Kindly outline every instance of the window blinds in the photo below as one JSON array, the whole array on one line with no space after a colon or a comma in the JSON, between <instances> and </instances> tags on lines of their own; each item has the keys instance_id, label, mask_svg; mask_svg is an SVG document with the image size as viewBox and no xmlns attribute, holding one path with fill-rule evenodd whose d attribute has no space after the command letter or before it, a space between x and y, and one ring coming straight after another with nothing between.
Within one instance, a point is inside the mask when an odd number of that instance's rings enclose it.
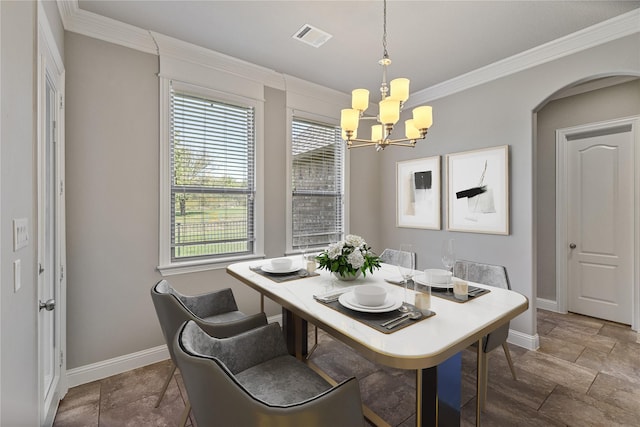
<instances>
[{"instance_id":1,"label":"window blinds","mask_svg":"<svg viewBox=\"0 0 640 427\"><path fill-rule=\"evenodd\" d=\"M341 142L340 129L336 127L294 118L292 128L292 241L293 249L308 246L322 246L340 238L344 231L343 206L344 196L343 191L344 151Z\"/></svg>"},{"instance_id":2,"label":"window blinds","mask_svg":"<svg viewBox=\"0 0 640 427\"><path fill-rule=\"evenodd\" d=\"M192 258L215 257L252 252L254 241L254 161L255 145L253 108L228 104L172 90L170 107L171 121L170 133L171 137L171 260L183 260Z\"/></svg>"}]
</instances>

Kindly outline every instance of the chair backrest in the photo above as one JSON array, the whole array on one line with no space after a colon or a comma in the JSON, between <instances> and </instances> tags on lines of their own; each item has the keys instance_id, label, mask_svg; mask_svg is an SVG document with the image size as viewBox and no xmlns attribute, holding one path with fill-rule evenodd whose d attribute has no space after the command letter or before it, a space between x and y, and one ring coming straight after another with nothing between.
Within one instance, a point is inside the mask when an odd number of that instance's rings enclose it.
<instances>
[{"instance_id":1,"label":"chair backrest","mask_svg":"<svg viewBox=\"0 0 640 427\"><path fill-rule=\"evenodd\" d=\"M178 330L185 321L198 319L188 308L180 298L181 295L165 280L160 280L151 290L151 296L165 340L169 349L170 355L175 364L175 356L173 352L173 346L171 345Z\"/></svg>"},{"instance_id":2,"label":"chair backrest","mask_svg":"<svg viewBox=\"0 0 640 427\"><path fill-rule=\"evenodd\" d=\"M463 279L482 284L507 289L511 289L510 283L508 277L506 268L504 266L481 263L463 260L456 260L454 267L454 276Z\"/></svg>"},{"instance_id":3,"label":"chair backrest","mask_svg":"<svg viewBox=\"0 0 640 427\"><path fill-rule=\"evenodd\" d=\"M219 339L208 337L191 321L181 327L175 337L173 344L177 365L181 371L194 416L198 424L203 426L226 425L242 426L256 425L303 426L318 427L331 425L342 426L355 426L363 424L359 387L356 379L352 378L328 390L313 398L289 405L268 404L252 395L237 379L233 371L241 370L255 363L259 363L264 346L281 346L286 354L286 346L283 340L282 333L277 324L268 325L228 339ZM270 374L277 375L276 364L271 366ZM236 358L244 358L239 366ZM291 387L298 387L301 385L292 383ZM276 348L276 355L281 352Z\"/></svg>"},{"instance_id":4,"label":"chair backrest","mask_svg":"<svg viewBox=\"0 0 640 427\"><path fill-rule=\"evenodd\" d=\"M385 248L379 257L383 263L391 264L395 265L397 257L400 251L396 249ZM416 260L416 254L415 252L411 252L413 259L413 265L417 267Z\"/></svg>"},{"instance_id":5,"label":"chair backrest","mask_svg":"<svg viewBox=\"0 0 640 427\"><path fill-rule=\"evenodd\" d=\"M454 276L463 279L482 284L507 289L511 289L506 269L504 266L480 263L463 260L456 260L454 267ZM506 323L484 337L483 342L483 351L487 353L500 346L505 342L508 336L510 322Z\"/></svg>"}]
</instances>

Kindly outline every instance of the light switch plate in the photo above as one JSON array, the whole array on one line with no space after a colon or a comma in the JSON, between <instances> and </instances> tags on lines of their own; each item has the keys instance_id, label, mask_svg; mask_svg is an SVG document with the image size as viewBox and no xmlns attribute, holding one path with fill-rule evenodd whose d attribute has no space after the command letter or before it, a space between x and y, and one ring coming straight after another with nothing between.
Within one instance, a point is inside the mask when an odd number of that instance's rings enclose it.
<instances>
[{"instance_id":1,"label":"light switch plate","mask_svg":"<svg viewBox=\"0 0 640 427\"><path fill-rule=\"evenodd\" d=\"M28 219L26 218L13 219L14 231L14 252L18 250L27 246L29 242L28 223Z\"/></svg>"},{"instance_id":2,"label":"light switch plate","mask_svg":"<svg viewBox=\"0 0 640 427\"><path fill-rule=\"evenodd\" d=\"M20 289L21 285L21 260L18 259L13 262L14 272L14 292L16 292Z\"/></svg>"}]
</instances>

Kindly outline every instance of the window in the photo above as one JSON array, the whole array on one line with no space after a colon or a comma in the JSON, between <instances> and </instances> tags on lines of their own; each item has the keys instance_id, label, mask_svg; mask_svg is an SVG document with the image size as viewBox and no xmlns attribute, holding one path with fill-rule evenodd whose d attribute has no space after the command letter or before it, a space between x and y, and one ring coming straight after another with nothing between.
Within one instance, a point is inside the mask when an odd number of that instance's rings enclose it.
<instances>
[{"instance_id":1,"label":"window","mask_svg":"<svg viewBox=\"0 0 640 427\"><path fill-rule=\"evenodd\" d=\"M340 133L340 128L294 117L292 121L292 178L292 250L306 247L323 246L340 238L344 232L344 149Z\"/></svg>"},{"instance_id":2,"label":"window","mask_svg":"<svg viewBox=\"0 0 640 427\"><path fill-rule=\"evenodd\" d=\"M255 140L254 107L220 101L177 89L172 84L169 95L170 193L170 259L172 263L207 259L226 258L254 253Z\"/></svg>"}]
</instances>

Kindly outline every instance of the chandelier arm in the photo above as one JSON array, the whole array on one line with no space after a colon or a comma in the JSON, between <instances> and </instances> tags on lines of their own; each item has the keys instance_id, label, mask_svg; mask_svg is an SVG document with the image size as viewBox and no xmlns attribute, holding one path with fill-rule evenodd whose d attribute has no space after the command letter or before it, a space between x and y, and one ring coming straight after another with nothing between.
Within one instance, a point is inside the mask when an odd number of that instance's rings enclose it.
<instances>
[{"instance_id":1,"label":"chandelier arm","mask_svg":"<svg viewBox=\"0 0 640 427\"><path fill-rule=\"evenodd\" d=\"M356 148L374 146L379 145L381 145L377 142L362 140L352 140L347 143L347 148ZM354 141L359 142L358 144L353 144Z\"/></svg>"}]
</instances>

